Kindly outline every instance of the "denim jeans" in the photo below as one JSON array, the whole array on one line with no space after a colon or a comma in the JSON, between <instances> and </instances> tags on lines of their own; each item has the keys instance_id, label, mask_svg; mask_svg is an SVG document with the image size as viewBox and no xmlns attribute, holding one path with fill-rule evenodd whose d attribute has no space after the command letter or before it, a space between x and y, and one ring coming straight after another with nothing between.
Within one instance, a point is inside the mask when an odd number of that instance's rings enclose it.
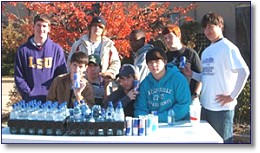
<instances>
[{"instance_id":1,"label":"denim jeans","mask_svg":"<svg viewBox=\"0 0 260 153\"><path fill-rule=\"evenodd\" d=\"M233 143L233 124L234 114L234 110L215 111L211 111L206 109L203 107L202 106L201 114L201 118L202 120L206 120L217 132L223 139L224 141L224 143Z\"/></svg>"}]
</instances>

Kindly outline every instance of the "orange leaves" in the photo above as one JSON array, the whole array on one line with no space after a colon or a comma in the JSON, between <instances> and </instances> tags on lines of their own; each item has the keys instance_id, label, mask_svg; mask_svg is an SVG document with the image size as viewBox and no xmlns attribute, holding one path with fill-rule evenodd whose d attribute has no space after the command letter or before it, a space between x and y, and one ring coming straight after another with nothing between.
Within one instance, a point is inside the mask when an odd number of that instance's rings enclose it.
<instances>
[{"instance_id":1,"label":"orange leaves","mask_svg":"<svg viewBox=\"0 0 260 153\"><path fill-rule=\"evenodd\" d=\"M26 9L30 10L31 14L29 19L32 20L32 16L36 13L47 13L50 15L52 22L52 27L50 36L53 40L61 45L66 51L70 51L70 45L82 35L88 31L87 25L88 25L94 15L102 15L106 19L107 23L106 29L107 31L107 36L111 38L115 43L120 55L125 56L129 56L129 42L127 38L131 31L135 29L142 29L146 32L147 40L156 39L165 24L172 22L169 17L173 13L179 13L179 17L178 20L183 19L187 21L191 21L192 17L185 16L187 12L197 7L196 3L192 3L185 7L177 6L179 7L172 7L172 2L108 2L79 2L57 2L53 1L51 2L6 2L13 6L17 5L18 3L24 5ZM26 19L18 18L13 13L9 13L8 17L13 20L18 19L21 21ZM32 27L31 22L17 22L28 26L20 26L22 27ZM28 33L32 31L26 28Z\"/></svg>"},{"instance_id":2,"label":"orange leaves","mask_svg":"<svg viewBox=\"0 0 260 153\"><path fill-rule=\"evenodd\" d=\"M185 16L185 21L190 22L188 21L193 21L193 18L189 17L190 16Z\"/></svg>"}]
</instances>

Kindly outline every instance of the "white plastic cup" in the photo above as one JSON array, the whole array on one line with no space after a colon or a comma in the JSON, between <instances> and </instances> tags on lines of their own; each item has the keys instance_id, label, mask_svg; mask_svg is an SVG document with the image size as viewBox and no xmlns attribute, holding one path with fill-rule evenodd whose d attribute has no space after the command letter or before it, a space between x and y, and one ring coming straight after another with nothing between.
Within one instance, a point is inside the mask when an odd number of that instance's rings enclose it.
<instances>
[{"instance_id":1,"label":"white plastic cup","mask_svg":"<svg viewBox=\"0 0 260 153\"><path fill-rule=\"evenodd\" d=\"M190 105L190 121L192 125L193 126L198 124L199 123L200 123L201 110L201 106L196 104L197 105Z\"/></svg>"}]
</instances>

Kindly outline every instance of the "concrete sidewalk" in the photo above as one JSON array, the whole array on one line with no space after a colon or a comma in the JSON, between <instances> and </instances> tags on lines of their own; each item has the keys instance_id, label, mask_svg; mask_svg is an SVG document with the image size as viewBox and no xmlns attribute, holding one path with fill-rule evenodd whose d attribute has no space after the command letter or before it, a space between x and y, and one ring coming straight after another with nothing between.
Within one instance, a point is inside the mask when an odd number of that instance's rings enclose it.
<instances>
[{"instance_id":1,"label":"concrete sidewalk","mask_svg":"<svg viewBox=\"0 0 260 153\"><path fill-rule=\"evenodd\" d=\"M8 77L2 77L1 88L1 100L2 114L9 112L10 112L11 108L12 107L8 107L7 104L9 101L9 96L8 96L10 91L13 90L14 84L14 78Z\"/></svg>"}]
</instances>

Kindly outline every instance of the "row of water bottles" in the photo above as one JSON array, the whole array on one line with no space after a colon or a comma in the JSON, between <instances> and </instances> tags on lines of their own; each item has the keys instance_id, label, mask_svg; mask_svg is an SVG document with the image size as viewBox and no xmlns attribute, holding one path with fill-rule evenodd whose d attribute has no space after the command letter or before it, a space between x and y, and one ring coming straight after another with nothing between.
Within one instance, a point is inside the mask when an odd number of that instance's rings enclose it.
<instances>
[{"instance_id":1,"label":"row of water bottles","mask_svg":"<svg viewBox=\"0 0 260 153\"><path fill-rule=\"evenodd\" d=\"M91 109L84 100L79 101L81 102L75 101L74 103L74 107L72 108L67 108L67 102L64 102L60 104L57 103L59 102L45 101L47 102L43 103L40 101L33 100L28 102L22 100L12 105L13 109L10 113L10 119L13 120L28 120L51 121L64 121L69 115L69 121L72 122L92 122L115 121L124 121L125 117L124 112L121 101L118 101L116 108L114 108L112 101L108 102L108 107L105 109L100 107L102 106L98 105L94 105Z\"/></svg>"},{"instance_id":2,"label":"row of water bottles","mask_svg":"<svg viewBox=\"0 0 260 153\"><path fill-rule=\"evenodd\" d=\"M10 113L10 119L13 120L30 120L49 121L63 121L69 114L69 112L67 106L67 102L64 102L60 104L58 104L58 102L47 101L44 103L43 103L40 101L33 100L28 102L26 102L23 100L21 100L13 105L12 107L13 107L12 111Z\"/></svg>"},{"instance_id":3,"label":"row of water bottles","mask_svg":"<svg viewBox=\"0 0 260 153\"><path fill-rule=\"evenodd\" d=\"M76 100L74 103L74 108L70 109L69 112L69 121L72 122L107 122L122 121L122 123L125 119L124 111L122 106L122 102L120 101L119 100L115 109L112 102L113 101L108 102L108 106L106 109L101 107L100 105L94 105L91 109L84 101L80 101L80 105Z\"/></svg>"}]
</instances>

